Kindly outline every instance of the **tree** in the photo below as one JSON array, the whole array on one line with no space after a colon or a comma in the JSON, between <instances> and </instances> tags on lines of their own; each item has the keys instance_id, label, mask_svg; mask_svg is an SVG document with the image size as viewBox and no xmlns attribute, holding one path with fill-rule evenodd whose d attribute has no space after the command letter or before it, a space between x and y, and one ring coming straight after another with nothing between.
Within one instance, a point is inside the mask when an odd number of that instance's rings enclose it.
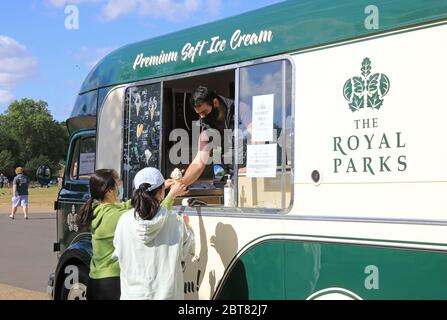
<instances>
[{"instance_id":1,"label":"tree","mask_svg":"<svg viewBox=\"0 0 447 320\"><path fill-rule=\"evenodd\" d=\"M55 173L57 168L57 164L56 164L49 159L48 156L42 155L30 159L25 165L26 172L31 179L35 179L36 177L36 172L38 168L42 165L45 165L51 168L53 174Z\"/></svg>"},{"instance_id":2,"label":"tree","mask_svg":"<svg viewBox=\"0 0 447 320\"><path fill-rule=\"evenodd\" d=\"M4 151L0 151L0 173L2 173L10 178L11 178L15 175L14 172L15 167L14 169L15 164L11 152L7 150L2 150Z\"/></svg>"},{"instance_id":3,"label":"tree","mask_svg":"<svg viewBox=\"0 0 447 320\"><path fill-rule=\"evenodd\" d=\"M8 150L11 154L13 157L18 155L20 151L19 146L16 140L13 138L11 133L7 131L7 129L5 125L4 124L4 116L0 115L0 151Z\"/></svg>"},{"instance_id":4,"label":"tree","mask_svg":"<svg viewBox=\"0 0 447 320\"><path fill-rule=\"evenodd\" d=\"M10 150L15 165L26 163L33 167L24 169L34 178L36 161L40 160L49 162L54 171L57 163L64 159L68 145L68 134L64 123L60 123L54 120L47 107L47 103L43 101L36 101L28 99L23 99L11 103L3 115L0 115L0 150ZM37 165L45 164L44 162Z\"/></svg>"}]
</instances>

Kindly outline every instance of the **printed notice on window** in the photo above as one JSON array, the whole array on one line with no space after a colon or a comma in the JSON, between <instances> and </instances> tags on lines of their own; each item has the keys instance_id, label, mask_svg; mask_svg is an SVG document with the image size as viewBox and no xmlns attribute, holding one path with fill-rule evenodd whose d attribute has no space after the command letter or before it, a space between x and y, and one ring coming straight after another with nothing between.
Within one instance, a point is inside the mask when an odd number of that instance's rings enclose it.
<instances>
[{"instance_id":1,"label":"printed notice on window","mask_svg":"<svg viewBox=\"0 0 447 320\"><path fill-rule=\"evenodd\" d=\"M277 161L277 144L266 144L262 145L247 145L247 177L256 178L272 178L276 177Z\"/></svg>"},{"instance_id":2,"label":"printed notice on window","mask_svg":"<svg viewBox=\"0 0 447 320\"><path fill-rule=\"evenodd\" d=\"M274 94L268 94L270 95L253 96L252 121L252 142L260 142L273 141L273 131L274 109Z\"/></svg>"},{"instance_id":3,"label":"printed notice on window","mask_svg":"<svg viewBox=\"0 0 447 320\"><path fill-rule=\"evenodd\" d=\"M89 175L93 173L94 173L95 157L95 153L82 153L81 152L80 157L79 175Z\"/></svg>"}]
</instances>

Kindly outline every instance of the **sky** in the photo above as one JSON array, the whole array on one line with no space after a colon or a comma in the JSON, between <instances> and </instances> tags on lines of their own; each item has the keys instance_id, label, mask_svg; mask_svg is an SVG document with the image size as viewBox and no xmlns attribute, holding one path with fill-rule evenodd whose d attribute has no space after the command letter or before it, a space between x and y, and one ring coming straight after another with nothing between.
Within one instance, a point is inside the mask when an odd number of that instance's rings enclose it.
<instances>
[{"instance_id":1,"label":"sky","mask_svg":"<svg viewBox=\"0 0 447 320\"><path fill-rule=\"evenodd\" d=\"M64 121L69 117L81 84L90 70L99 60L110 52L124 45L181 30L194 26L218 20L277 3L283 0L0 0L0 113L4 112L13 100L25 98L47 101L50 112L57 121ZM79 24L77 29L71 18L74 9L79 11Z\"/></svg>"}]
</instances>

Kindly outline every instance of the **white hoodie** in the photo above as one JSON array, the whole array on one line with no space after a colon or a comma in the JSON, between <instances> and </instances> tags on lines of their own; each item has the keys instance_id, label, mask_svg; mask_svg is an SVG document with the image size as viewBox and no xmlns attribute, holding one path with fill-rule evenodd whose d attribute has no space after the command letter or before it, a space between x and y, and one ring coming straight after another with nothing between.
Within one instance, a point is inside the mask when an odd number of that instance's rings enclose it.
<instances>
[{"instance_id":1,"label":"white hoodie","mask_svg":"<svg viewBox=\"0 0 447 320\"><path fill-rule=\"evenodd\" d=\"M162 205L153 220L143 220L137 215L136 219L133 209L123 214L119 221L115 232L114 243L115 250L111 259L118 259L120 266L121 300L166 300L170 299L179 300L184 299L184 283L181 263L189 254L194 256L194 236L192 230L186 227L183 218Z\"/></svg>"}]
</instances>

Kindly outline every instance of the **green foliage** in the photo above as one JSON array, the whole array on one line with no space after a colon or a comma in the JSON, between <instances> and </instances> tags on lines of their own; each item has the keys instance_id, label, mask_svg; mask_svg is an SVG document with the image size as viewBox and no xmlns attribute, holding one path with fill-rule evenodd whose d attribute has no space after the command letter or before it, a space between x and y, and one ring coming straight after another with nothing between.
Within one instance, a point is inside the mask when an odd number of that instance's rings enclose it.
<instances>
[{"instance_id":1,"label":"green foliage","mask_svg":"<svg viewBox=\"0 0 447 320\"><path fill-rule=\"evenodd\" d=\"M64 123L60 123L54 120L47 107L47 103L43 101L36 101L28 99L23 99L11 103L3 115L0 115L0 151L4 150L8 150L12 157L13 163L7 163L13 167L20 165L25 165L25 170L34 180L36 160L48 161L54 171L58 167L55 165L64 159L68 145L68 133L65 127ZM31 168L26 167L31 164Z\"/></svg>"},{"instance_id":2,"label":"green foliage","mask_svg":"<svg viewBox=\"0 0 447 320\"><path fill-rule=\"evenodd\" d=\"M11 179L14 175L14 162L13 157L10 151L6 150L2 150L4 151L0 151L0 173L2 173Z\"/></svg>"},{"instance_id":3,"label":"green foliage","mask_svg":"<svg viewBox=\"0 0 447 320\"><path fill-rule=\"evenodd\" d=\"M37 177L35 177L37 169L42 165L45 165L51 168L53 174L57 174L57 168L58 168L57 164L53 162L45 155L40 155L40 156L32 158L25 164L26 172L30 178L34 180Z\"/></svg>"}]
</instances>

